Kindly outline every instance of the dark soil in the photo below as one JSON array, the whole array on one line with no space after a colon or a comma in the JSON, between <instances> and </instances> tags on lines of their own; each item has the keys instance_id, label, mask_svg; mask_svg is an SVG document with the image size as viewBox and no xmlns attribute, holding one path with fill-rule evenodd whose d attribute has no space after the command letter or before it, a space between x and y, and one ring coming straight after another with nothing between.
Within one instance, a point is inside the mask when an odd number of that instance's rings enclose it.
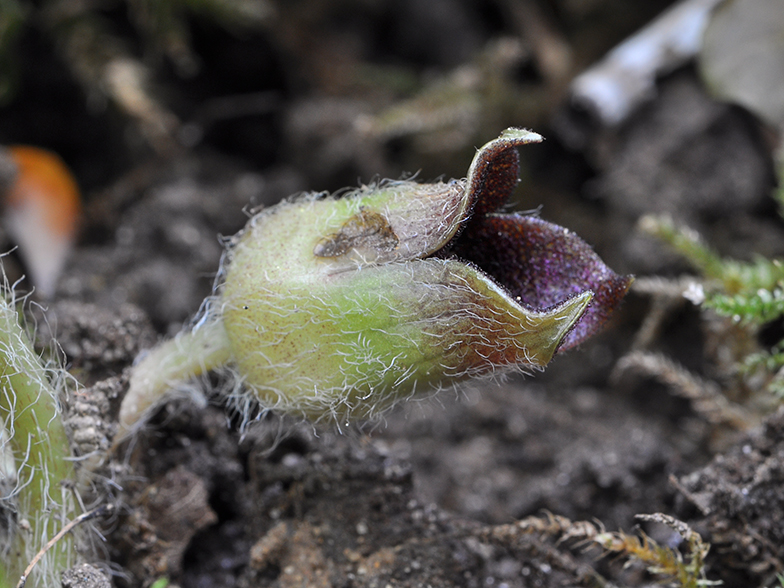
<instances>
[{"instance_id":1,"label":"dark soil","mask_svg":"<svg viewBox=\"0 0 784 588\"><path fill-rule=\"evenodd\" d=\"M118 504L115 516L104 523L105 549L92 563L111 571L116 587L149 586L163 576L184 587L489 587L655 585L658 577L554 533L494 532L504 524L549 513L635 533L638 513L666 513L687 522L712 548L706 564L707 577L728 587L773 586L784 565L784 411L761 416L748 404L745 428L712 421L697 406L649 376L612 371L630 349L653 304L648 296L633 292L604 332L578 349L557 357L544 373L497 383L481 382L398 407L381 421L339 431L266 414L245 433L220 399L221 377L203 382L191 398L169 401L106 473L112 481L96 488ZM235 234L245 223L247 208L270 204L305 189L328 190L421 169L422 180L465 173L475 147L510 125L532 127L549 141L523 150L524 181L515 205L577 231L617 272L673 277L688 269L678 258L634 228L642 213L666 213L696 228L722 253L748 259L754 253L782 256L784 227L774 212L770 155L759 126L746 112L710 100L690 67L660 80L658 96L619 129L590 132L580 152L567 149L550 122L569 113L564 97L499 121L480 119L478 131L453 148L432 151L410 136L363 143L349 129L353 120L406 97L346 80L333 63L367 63L404 69L419 85L468 61L492 39L517 32L501 2L337 2L333 10L308 1L301 12L280 7L286 28L233 36L210 22L194 21L194 45L204 56L202 74L185 82L170 74L160 81L171 89L172 106L184 119L208 98L241 91L273 91L277 97L270 112L215 123L200 144L165 161L130 143L115 114L86 112L64 80L65 113L50 105L13 103L0 129L0 140L57 146L86 185L87 216L84 231L38 332L42 341L55 336L83 389L74 395L69 420L78 452L108 447L130 364L139 352L182 328L211 290L223 249L218 236ZM744 398L727 373L729 325L717 327L686 302L668 313L646 347L687 367L695 377L720 384L735 401ZM570 44L595 58L652 15L633 15L609 1L595 3L593 40L564 2L547 15ZM73 116L72 126L107 125L90 146L51 138L12 112L51 108L55 119ZM540 91L548 82L534 61L523 61L509 83L519 93ZM679 546L679 535L664 525L644 524L644 531L661 544ZM26 39L24 51L43 52L41 78L56 70L41 38ZM258 65L224 69L236 54ZM234 80L224 93L214 86L222 79ZM85 586L74 573L64 586Z\"/></svg>"}]
</instances>

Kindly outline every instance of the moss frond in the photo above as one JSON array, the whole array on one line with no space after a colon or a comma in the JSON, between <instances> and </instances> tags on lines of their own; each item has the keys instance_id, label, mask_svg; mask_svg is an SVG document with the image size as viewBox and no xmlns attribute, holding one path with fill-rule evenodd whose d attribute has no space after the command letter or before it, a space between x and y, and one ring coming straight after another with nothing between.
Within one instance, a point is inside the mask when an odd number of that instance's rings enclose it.
<instances>
[{"instance_id":1,"label":"moss frond","mask_svg":"<svg viewBox=\"0 0 784 588\"><path fill-rule=\"evenodd\" d=\"M748 355L744 360L739 369L740 373L747 376L751 376L757 374L761 374L764 380L763 386L770 392L779 398L784 400L784 341L781 341L769 351L764 351Z\"/></svg>"},{"instance_id":2,"label":"moss frond","mask_svg":"<svg viewBox=\"0 0 784 588\"><path fill-rule=\"evenodd\" d=\"M689 400L694 411L711 423L723 423L739 429L744 429L753 422L753 418L741 407L730 402L716 383L702 378L686 369L684 366L662 354L640 351L633 351L619 359L612 376L616 381L626 374L630 373L653 378L670 388L673 393Z\"/></svg>"},{"instance_id":3,"label":"moss frond","mask_svg":"<svg viewBox=\"0 0 784 588\"><path fill-rule=\"evenodd\" d=\"M627 564L642 563L648 572L667 582L683 588L698 588L719 584L706 578L705 558L711 547L685 523L665 514L637 515L639 520L664 524L680 535L684 542L684 553L676 548L661 545L641 531L634 535L623 532L607 532L601 524L584 521L573 521L565 517L547 513L541 517L529 517L512 524L490 527L484 534L485 538L494 542L508 543L520 534L540 534L556 538L559 542L574 541L599 547L604 555L613 555L627 558Z\"/></svg>"},{"instance_id":4,"label":"moss frond","mask_svg":"<svg viewBox=\"0 0 784 588\"><path fill-rule=\"evenodd\" d=\"M704 296L700 302L703 307L731 320L753 336L764 325L784 318L784 260L757 256L749 262L722 258L703 242L697 233L687 227L680 226L667 217L646 216L639 222L642 230L661 239L684 257L702 276L700 288ZM763 384L759 388L766 389L780 397L784 397L784 339L772 349L748 355L733 368L736 373L745 376L756 375Z\"/></svg>"},{"instance_id":5,"label":"moss frond","mask_svg":"<svg viewBox=\"0 0 784 588\"><path fill-rule=\"evenodd\" d=\"M660 239L669 245L680 254L697 270L706 277L717 279L723 275L723 266L721 257L704 243L699 234L690 228L678 225L669 216L658 216L648 215L641 218L639 222L639 228L644 232Z\"/></svg>"},{"instance_id":6,"label":"moss frond","mask_svg":"<svg viewBox=\"0 0 784 588\"><path fill-rule=\"evenodd\" d=\"M752 293L739 293L731 295L716 293L709 295L704 302L704 307L712 309L719 314L731 318L734 322L756 325L761 325L775 320L784 315L784 290L778 287L772 290L761 288Z\"/></svg>"},{"instance_id":7,"label":"moss frond","mask_svg":"<svg viewBox=\"0 0 784 588\"><path fill-rule=\"evenodd\" d=\"M728 296L741 295L750 297L762 291L769 291L772 297L775 290L784 288L784 262L779 259L768 259L759 255L749 262L721 258L717 253L704 243L698 233L689 227L676 224L671 218L664 216L644 216L638 225L645 232L662 240L680 254L705 278L714 283L721 293Z\"/></svg>"}]
</instances>

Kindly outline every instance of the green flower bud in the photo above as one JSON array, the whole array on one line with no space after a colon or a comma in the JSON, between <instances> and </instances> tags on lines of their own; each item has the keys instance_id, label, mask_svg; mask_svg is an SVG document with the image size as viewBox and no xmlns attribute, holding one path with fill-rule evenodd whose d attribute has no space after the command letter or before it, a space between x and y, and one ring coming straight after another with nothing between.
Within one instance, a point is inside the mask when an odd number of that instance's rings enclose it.
<instances>
[{"instance_id":1,"label":"green flower bud","mask_svg":"<svg viewBox=\"0 0 784 588\"><path fill-rule=\"evenodd\" d=\"M138 365L121 412L121 425L126 431L168 382L227 362L236 367L247 392L263 406L315 419L370 418L403 398L471 377L543 368L560 348L573 347L598 329L625 294L632 279L613 274L584 242L567 230L530 216L496 214L518 182L518 145L542 140L538 134L511 128L478 151L466 179L424 185L410 181L384 182L335 197L311 194L290 200L256 214L230 244L222 287L195 329L155 351Z\"/></svg>"}]
</instances>

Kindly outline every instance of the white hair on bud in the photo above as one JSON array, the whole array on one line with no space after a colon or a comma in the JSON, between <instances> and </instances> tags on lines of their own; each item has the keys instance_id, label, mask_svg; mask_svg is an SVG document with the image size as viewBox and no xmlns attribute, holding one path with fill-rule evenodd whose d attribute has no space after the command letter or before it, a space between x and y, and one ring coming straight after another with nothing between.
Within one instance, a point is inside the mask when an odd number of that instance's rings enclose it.
<instances>
[{"instance_id":1,"label":"white hair on bud","mask_svg":"<svg viewBox=\"0 0 784 588\"><path fill-rule=\"evenodd\" d=\"M76 381L61 365L62 351L54 340L46 361L34 351L24 327L18 324L19 316L16 309L28 302L26 296L18 297L15 284L9 284L2 268L2 255L0 255L0 278L2 326L0 330L0 361L5 364L0 370L0 403L7 418L0 418L0 559L9 566L30 562L39 551L77 512L77 503L81 501L78 487L56 478L49 468L49 462L70 459L69 439L51 435L52 425L63 418L63 401L77 385ZM59 586L61 571L75 563L78 549L92 527L88 524L81 528L76 544L68 539L59 542L45 553L33 570L29 580L31 585ZM15 422L18 411L31 411L32 404L51 407L50 421L37 423L38 431L20 430ZM16 541L19 534L25 534L22 553L11 553L18 547ZM23 389L11 379L20 374L26 376ZM42 502L33 510L34 494ZM13 441L25 435L21 444ZM34 451L44 454L34 458Z\"/></svg>"}]
</instances>

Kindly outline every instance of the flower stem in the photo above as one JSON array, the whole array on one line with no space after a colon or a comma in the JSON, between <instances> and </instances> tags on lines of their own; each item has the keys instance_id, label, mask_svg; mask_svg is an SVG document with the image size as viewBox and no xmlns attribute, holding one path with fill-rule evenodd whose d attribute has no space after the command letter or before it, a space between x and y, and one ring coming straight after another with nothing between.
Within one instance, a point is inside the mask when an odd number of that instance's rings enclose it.
<instances>
[{"instance_id":1,"label":"flower stem","mask_svg":"<svg viewBox=\"0 0 784 588\"><path fill-rule=\"evenodd\" d=\"M208 317L189 331L184 332L152 349L134 366L130 379L129 389L123 401L119 417L119 429L113 445L117 446L138 425L143 422L145 416L163 397L168 390L177 384L199 376L228 362L230 358L229 344L222 320L218 317Z\"/></svg>"},{"instance_id":2,"label":"flower stem","mask_svg":"<svg viewBox=\"0 0 784 588\"><path fill-rule=\"evenodd\" d=\"M0 470L0 516L16 512L16 524L0 546L0 588L12 587L16 585L28 562L74 513L74 495L62 482L73 479L73 469L68 438L60 416L57 394L48 380L46 371L34 351L13 307L4 297L0 296L0 426L2 430L0 451L6 464L15 462L16 468ZM27 586L46 586L59 584L59 573L72 564L75 559L72 537L65 537L47 555L34 571Z\"/></svg>"}]
</instances>

